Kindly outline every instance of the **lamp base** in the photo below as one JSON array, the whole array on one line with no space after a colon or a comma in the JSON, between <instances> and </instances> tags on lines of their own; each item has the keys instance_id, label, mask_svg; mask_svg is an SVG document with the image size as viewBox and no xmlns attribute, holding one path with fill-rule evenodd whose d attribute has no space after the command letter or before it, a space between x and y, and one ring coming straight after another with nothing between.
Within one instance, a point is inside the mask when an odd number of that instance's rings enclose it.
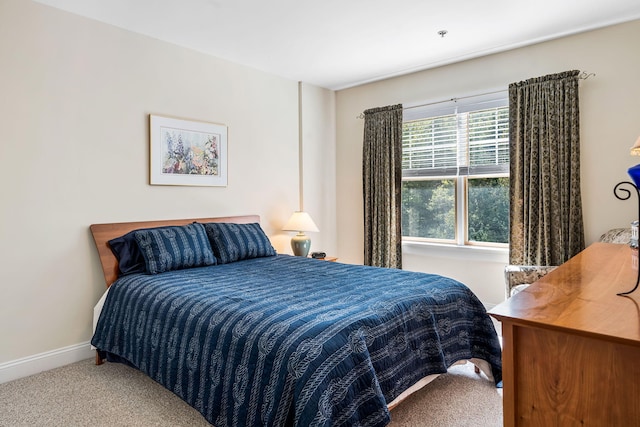
<instances>
[{"instance_id":1,"label":"lamp base","mask_svg":"<svg viewBox=\"0 0 640 427\"><path fill-rule=\"evenodd\" d=\"M294 255L299 256L306 257L308 254L310 248L311 242L310 238L303 233L304 232L300 232L291 239L291 245Z\"/></svg>"}]
</instances>

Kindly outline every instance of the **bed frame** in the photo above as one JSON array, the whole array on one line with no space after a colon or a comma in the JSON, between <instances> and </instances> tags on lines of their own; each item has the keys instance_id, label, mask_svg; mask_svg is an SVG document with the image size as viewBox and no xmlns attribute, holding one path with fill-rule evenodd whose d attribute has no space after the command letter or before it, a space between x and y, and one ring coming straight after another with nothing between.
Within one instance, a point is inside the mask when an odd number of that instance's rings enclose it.
<instances>
[{"instance_id":1,"label":"bed frame","mask_svg":"<svg viewBox=\"0 0 640 427\"><path fill-rule=\"evenodd\" d=\"M236 216L204 218L178 219L119 223L99 224L93 224L90 227L98 252L107 288L118 278L118 261L109 247L108 241L114 238L119 237L131 231L138 229L168 226L176 226L189 224L195 222L222 222L243 224L260 222L260 217L257 215L246 215L242 216Z\"/></svg>"}]
</instances>

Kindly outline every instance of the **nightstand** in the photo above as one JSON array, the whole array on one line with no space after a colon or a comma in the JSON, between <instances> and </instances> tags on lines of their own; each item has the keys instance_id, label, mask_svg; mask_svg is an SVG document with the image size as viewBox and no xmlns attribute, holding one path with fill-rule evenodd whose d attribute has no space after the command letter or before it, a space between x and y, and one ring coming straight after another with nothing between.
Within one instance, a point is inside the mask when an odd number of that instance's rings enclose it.
<instances>
[{"instance_id":1,"label":"nightstand","mask_svg":"<svg viewBox=\"0 0 640 427\"><path fill-rule=\"evenodd\" d=\"M324 258L312 258L314 259L327 261L332 262L338 261L336 260L339 258L335 257L327 256Z\"/></svg>"}]
</instances>

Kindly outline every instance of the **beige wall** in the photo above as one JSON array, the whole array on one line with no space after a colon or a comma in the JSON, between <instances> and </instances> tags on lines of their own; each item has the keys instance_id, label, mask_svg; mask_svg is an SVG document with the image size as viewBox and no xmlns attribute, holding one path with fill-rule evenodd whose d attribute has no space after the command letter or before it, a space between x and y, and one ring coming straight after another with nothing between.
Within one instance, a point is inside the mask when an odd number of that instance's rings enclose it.
<instances>
[{"instance_id":1,"label":"beige wall","mask_svg":"<svg viewBox=\"0 0 640 427\"><path fill-rule=\"evenodd\" d=\"M0 176L1 187L0 260L0 363L88 341L91 335L92 308L105 288L88 226L93 223L242 214L260 214L263 226L279 252L290 253L289 234L279 230L299 204L298 129L298 83L290 81L31 2L20 0L1 0L0 5ZM148 114L162 115L226 124L228 128L228 187L185 187L149 186L148 181ZM318 150L316 143L330 148L321 152L330 177L324 181L324 165L312 162L305 169L305 182L312 183L303 192L322 231L311 238L317 243L335 249L335 174L332 159L335 155L334 127L328 127L321 142L309 136L305 141L305 156ZM304 120L309 131L334 118L333 92L305 85L307 109Z\"/></svg>"},{"instance_id":2,"label":"beige wall","mask_svg":"<svg viewBox=\"0 0 640 427\"><path fill-rule=\"evenodd\" d=\"M319 226L320 233L310 233L313 250L323 250L347 262L362 263L361 143L363 121L356 118L366 107L437 100L506 87L510 82L570 69L586 70L598 74L581 85L583 184L587 238L590 243L605 229L625 225L635 216L636 203L616 201L610 192L616 182L626 179L626 169L636 162L626 154L640 132L640 82L636 77L640 62L633 42L640 39L640 22L633 22L508 52L346 90L337 93L277 77L37 4L20 0L0 0L0 182L0 325L0 363L84 342L90 339L92 307L104 289L100 268L88 227L91 223L255 213L261 215L263 225L278 251L290 254L290 234L279 231L293 210L303 205ZM229 184L226 188L148 186L148 114L224 123L229 129ZM445 274L466 282L489 306L502 300L502 268L506 262L504 254L433 250L405 247L405 268Z\"/></svg>"},{"instance_id":3,"label":"beige wall","mask_svg":"<svg viewBox=\"0 0 640 427\"><path fill-rule=\"evenodd\" d=\"M330 91L306 84L301 84L301 95L302 167L303 193L301 197L301 208L309 213L320 230L318 233L307 233L312 241L310 251L323 251L329 255L338 255L336 228L336 172L335 161L336 155L335 132L335 92Z\"/></svg>"},{"instance_id":4,"label":"beige wall","mask_svg":"<svg viewBox=\"0 0 640 427\"><path fill-rule=\"evenodd\" d=\"M364 109L399 103L407 104L441 100L499 89L506 89L510 83L548 74L575 69L592 72L597 75L582 82L580 90L582 162L581 173L586 239L590 244L609 228L627 226L637 215L637 200L622 202L614 198L612 190L617 182L628 179L626 169L639 161L629 156L629 148L640 134L640 56L637 45L640 38L640 20L443 67L340 91L336 94L337 126L337 171L338 243L341 259L351 262L363 262L362 199L353 195L361 193L361 159L363 120L356 118ZM471 254L467 251L424 250L416 247L405 247L405 265L407 269L439 273L459 279L469 285L486 304L491 305L501 301L504 296L502 270L507 261L506 254Z\"/></svg>"}]
</instances>

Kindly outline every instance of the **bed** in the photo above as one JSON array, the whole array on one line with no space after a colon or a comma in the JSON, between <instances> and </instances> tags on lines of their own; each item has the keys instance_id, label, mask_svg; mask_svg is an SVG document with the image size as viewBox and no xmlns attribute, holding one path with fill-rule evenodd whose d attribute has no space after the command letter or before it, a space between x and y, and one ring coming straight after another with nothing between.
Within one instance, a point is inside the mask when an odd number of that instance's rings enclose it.
<instances>
[{"instance_id":1,"label":"bed","mask_svg":"<svg viewBox=\"0 0 640 427\"><path fill-rule=\"evenodd\" d=\"M109 361L129 364L154 379L200 412L214 426L386 426L390 421L390 410L405 397L457 362L472 361L499 387L502 378L500 346L495 329L482 304L466 286L450 278L429 274L347 264L276 254L259 224L258 215L91 225L108 289L97 317L92 344L97 350L96 362ZM125 271L132 259L111 248L122 244L126 236L143 255L144 265L133 271Z\"/></svg>"}]
</instances>

